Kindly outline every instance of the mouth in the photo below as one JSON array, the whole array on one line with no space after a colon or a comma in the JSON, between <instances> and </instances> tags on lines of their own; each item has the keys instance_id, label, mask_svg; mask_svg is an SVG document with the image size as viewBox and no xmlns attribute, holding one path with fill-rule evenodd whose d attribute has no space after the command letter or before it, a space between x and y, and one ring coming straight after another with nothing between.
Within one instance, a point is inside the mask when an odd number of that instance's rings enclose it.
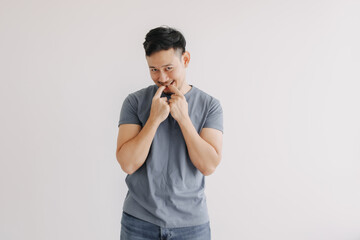
<instances>
[{"instance_id":1,"label":"mouth","mask_svg":"<svg viewBox=\"0 0 360 240\"><path fill-rule=\"evenodd\" d=\"M166 85L161 84L166 87L165 90L166 90L170 89L168 87L169 85L173 85L175 81L176 80L171 80L173 81Z\"/></svg>"}]
</instances>

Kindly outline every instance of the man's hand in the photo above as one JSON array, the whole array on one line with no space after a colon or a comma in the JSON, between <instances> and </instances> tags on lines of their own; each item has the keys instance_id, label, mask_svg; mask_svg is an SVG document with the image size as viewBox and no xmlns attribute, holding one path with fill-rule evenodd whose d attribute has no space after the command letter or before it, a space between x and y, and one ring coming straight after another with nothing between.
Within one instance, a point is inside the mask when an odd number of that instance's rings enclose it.
<instances>
[{"instance_id":1,"label":"man's hand","mask_svg":"<svg viewBox=\"0 0 360 240\"><path fill-rule=\"evenodd\" d=\"M171 99L169 99L170 111L173 118L179 123L189 118L188 111L188 104L185 97L177 88L172 85L167 86L169 87L170 91L174 93L174 94L171 95Z\"/></svg>"},{"instance_id":2,"label":"man's hand","mask_svg":"<svg viewBox=\"0 0 360 240\"><path fill-rule=\"evenodd\" d=\"M150 114L149 119L150 119L160 124L162 122L167 118L170 112L170 106L167 101L167 98L165 97L160 97L162 93L165 88L165 86L160 86L154 96L152 100L152 102Z\"/></svg>"}]
</instances>

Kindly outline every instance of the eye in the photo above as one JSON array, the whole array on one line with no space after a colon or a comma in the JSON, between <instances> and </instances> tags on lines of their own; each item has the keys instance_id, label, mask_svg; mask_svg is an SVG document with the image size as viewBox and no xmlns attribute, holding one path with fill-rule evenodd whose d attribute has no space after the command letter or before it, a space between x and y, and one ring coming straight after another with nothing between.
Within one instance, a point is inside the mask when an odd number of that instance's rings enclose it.
<instances>
[{"instance_id":1,"label":"eye","mask_svg":"<svg viewBox=\"0 0 360 240\"><path fill-rule=\"evenodd\" d=\"M173 68L174 67L168 66L166 68L167 71L171 71Z\"/></svg>"},{"instance_id":2,"label":"eye","mask_svg":"<svg viewBox=\"0 0 360 240\"><path fill-rule=\"evenodd\" d=\"M153 68L149 71L154 72L158 71L156 70L158 69Z\"/></svg>"}]
</instances>

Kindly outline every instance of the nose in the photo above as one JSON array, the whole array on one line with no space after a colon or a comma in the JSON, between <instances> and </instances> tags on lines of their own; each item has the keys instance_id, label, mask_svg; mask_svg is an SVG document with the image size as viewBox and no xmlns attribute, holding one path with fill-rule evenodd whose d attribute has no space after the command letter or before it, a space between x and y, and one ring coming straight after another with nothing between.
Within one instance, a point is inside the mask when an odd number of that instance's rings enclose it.
<instances>
[{"instance_id":1,"label":"nose","mask_svg":"<svg viewBox=\"0 0 360 240\"><path fill-rule=\"evenodd\" d=\"M158 82L162 85L167 85L168 79L168 78L166 74L161 72L159 77Z\"/></svg>"}]
</instances>

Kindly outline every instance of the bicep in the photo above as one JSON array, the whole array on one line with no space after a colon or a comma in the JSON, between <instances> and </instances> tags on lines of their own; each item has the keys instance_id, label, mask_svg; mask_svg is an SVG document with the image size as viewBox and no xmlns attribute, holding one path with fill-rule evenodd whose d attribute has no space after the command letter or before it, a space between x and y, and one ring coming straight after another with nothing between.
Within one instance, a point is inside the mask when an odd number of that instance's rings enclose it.
<instances>
[{"instance_id":1,"label":"bicep","mask_svg":"<svg viewBox=\"0 0 360 240\"><path fill-rule=\"evenodd\" d=\"M203 139L213 147L218 154L219 155L221 156L222 149L222 145L223 135L221 131L213 128L203 128L199 134L202 139Z\"/></svg>"},{"instance_id":2,"label":"bicep","mask_svg":"<svg viewBox=\"0 0 360 240\"><path fill-rule=\"evenodd\" d=\"M119 127L117 142L117 149L116 151L117 153L122 146L122 145L138 135L138 134L141 130L141 126L137 124L121 124Z\"/></svg>"}]
</instances>

